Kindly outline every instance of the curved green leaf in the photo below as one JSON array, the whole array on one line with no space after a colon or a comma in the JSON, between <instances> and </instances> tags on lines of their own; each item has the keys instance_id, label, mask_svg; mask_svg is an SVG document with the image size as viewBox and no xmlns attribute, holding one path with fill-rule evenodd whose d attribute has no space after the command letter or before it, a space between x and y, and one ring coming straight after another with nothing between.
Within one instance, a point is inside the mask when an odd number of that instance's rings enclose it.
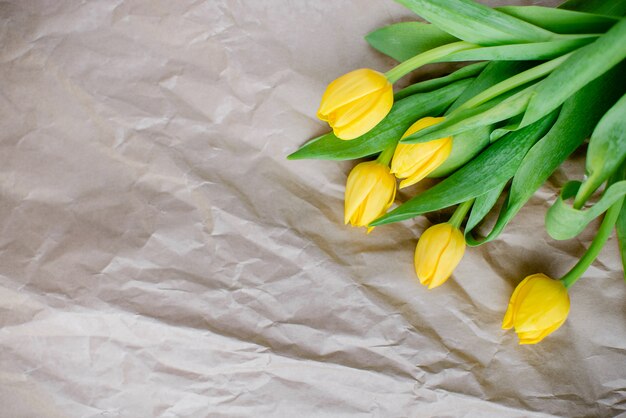
<instances>
[{"instance_id":1,"label":"curved green leaf","mask_svg":"<svg viewBox=\"0 0 626 418\"><path fill-rule=\"evenodd\" d=\"M551 40L555 35L550 32L526 22L470 0L395 0L446 32L462 40L481 45L499 45L512 43L539 42Z\"/></svg>"},{"instance_id":2,"label":"curved green leaf","mask_svg":"<svg viewBox=\"0 0 626 418\"><path fill-rule=\"evenodd\" d=\"M533 6L505 6L496 8L497 10L553 32L564 34L595 33L604 33L619 20L616 17L549 7Z\"/></svg>"},{"instance_id":3,"label":"curved green leaf","mask_svg":"<svg viewBox=\"0 0 626 418\"><path fill-rule=\"evenodd\" d=\"M587 178L583 183L579 190L575 200L575 207L581 207L598 187L614 173L626 158L626 94L600 119L591 137L586 157L586 172Z\"/></svg>"},{"instance_id":4,"label":"curved green leaf","mask_svg":"<svg viewBox=\"0 0 626 418\"><path fill-rule=\"evenodd\" d=\"M431 24L420 22L401 22L377 29L365 36L366 41L374 48L383 53L400 62L404 61L412 57L434 48L450 43L458 41L457 38L440 29L436 26Z\"/></svg>"},{"instance_id":5,"label":"curved green leaf","mask_svg":"<svg viewBox=\"0 0 626 418\"><path fill-rule=\"evenodd\" d=\"M476 198L471 210L469 218L466 225L466 234L474 228L480 223L496 204L498 199L502 193L508 182L508 179L489 191L477 197Z\"/></svg>"},{"instance_id":6,"label":"curved green leaf","mask_svg":"<svg viewBox=\"0 0 626 418\"><path fill-rule=\"evenodd\" d=\"M561 194L554 203L548 210L546 214L546 230L551 237L558 240L570 239L578 235L593 220L602 214L614 203L626 195L626 180L614 183L606 189L601 199L588 209L584 210L577 209L565 203L566 200L575 196L582 182L574 181L568 182L563 188Z\"/></svg>"},{"instance_id":7,"label":"curved green leaf","mask_svg":"<svg viewBox=\"0 0 626 418\"><path fill-rule=\"evenodd\" d=\"M531 99L522 123L522 126L532 123L559 106L570 96L590 82L608 71L626 58L626 18L623 18L605 34L592 43L580 49L574 53L560 66L550 74L547 78L540 82L535 93Z\"/></svg>"},{"instance_id":8,"label":"curved green leaf","mask_svg":"<svg viewBox=\"0 0 626 418\"><path fill-rule=\"evenodd\" d=\"M620 18L626 14L626 0L569 0L557 7L560 9L581 11L582 12L595 13L605 15L614 16Z\"/></svg>"}]
</instances>

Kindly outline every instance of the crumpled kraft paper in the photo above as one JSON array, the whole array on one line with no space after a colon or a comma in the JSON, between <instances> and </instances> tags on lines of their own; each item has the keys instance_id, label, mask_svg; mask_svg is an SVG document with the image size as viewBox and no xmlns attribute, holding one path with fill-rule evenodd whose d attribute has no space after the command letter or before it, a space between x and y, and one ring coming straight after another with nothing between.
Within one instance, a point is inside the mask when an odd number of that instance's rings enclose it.
<instances>
[{"instance_id":1,"label":"crumpled kraft paper","mask_svg":"<svg viewBox=\"0 0 626 418\"><path fill-rule=\"evenodd\" d=\"M452 280L432 292L415 283L412 262L414 247L421 232L444 214L378 228L371 235L342 225L343 190L351 162L287 161L284 157L309 138L328 130L314 115L325 85L343 73L362 66L385 70L394 63L368 47L362 36L383 25L414 18L412 14L390 0L296 1L285 0L239 1L12 1L0 3L0 413L1 417L482 417L615 416L626 411L626 290L614 237L571 294L572 312L565 326L537 346L519 346L513 332L499 328L513 286L529 273L543 272L557 278L574 264L593 237L595 223L577 239L557 243L543 229L543 214L566 179L582 175L584 150L553 175L496 242L468 251ZM441 66L417 71L415 80L441 70Z\"/></svg>"}]
</instances>

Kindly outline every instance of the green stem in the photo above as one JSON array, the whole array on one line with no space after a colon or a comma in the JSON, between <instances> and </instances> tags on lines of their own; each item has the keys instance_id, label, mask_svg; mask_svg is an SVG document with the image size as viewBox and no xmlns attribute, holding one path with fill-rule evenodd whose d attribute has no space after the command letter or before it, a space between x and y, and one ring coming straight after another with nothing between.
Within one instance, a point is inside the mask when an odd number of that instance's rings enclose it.
<instances>
[{"instance_id":1,"label":"green stem","mask_svg":"<svg viewBox=\"0 0 626 418\"><path fill-rule=\"evenodd\" d=\"M464 218L474 202L474 199L469 199L471 200L466 201L459 205L452 216L448 222L450 224L456 228L459 229Z\"/></svg>"},{"instance_id":2,"label":"green stem","mask_svg":"<svg viewBox=\"0 0 626 418\"><path fill-rule=\"evenodd\" d=\"M520 73L505 80L485 90L460 106L456 110L471 108L484 103L500 95L517 87L547 75L555 69L568 58L573 53L569 53L547 62Z\"/></svg>"},{"instance_id":3,"label":"green stem","mask_svg":"<svg viewBox=\"0 0 626 418\"><path fill-rule=\"evenodd\" d=\"M384 74L390 82L394 83L405 75L421 66L443 58L453 53L465 50L477 48L479 46L463 41L459 41L434 48L423 53L415 56L401 63Z\"/></svg>"},{"instance_id":4,"label":"green stem","mask_svg":"<svg viewBox=\"0 0 626 418\"><path fill-rule=\"evenodd\" d=\"M574 199L573 205L574 209L580 210L582 207L600 185L602 181L597 181L597 175L592 175L583 181ZM597 172L593 174L598 174Z\"/></svg>"},{"instance_id":5,"label":"green stem","mask_svg":"<svg viewBox=\"0 0 626 418\"><path fill-rule=\"evenodd\" d=\"M573 285L582 275L592 263L598 255L601 250L610 236L613 228L615 225L622 207L624 197L615 202L607 211L600 227L596 235L591 244L583 256L573 268L560 279L567 289L568 288Z\"/></svg>"},{"instance_id":6,"label":"green stem","mask_svg":"<svg viewBox=\"0 0 626 418\"><path fill-rule=\"evenodd\" d=\"M395 150L397 144L395 143L388 147L382 152L381 152L376 161L380 164L387 166L389 166L389 164L394 154Z\"/></svg>"}]
</instances>

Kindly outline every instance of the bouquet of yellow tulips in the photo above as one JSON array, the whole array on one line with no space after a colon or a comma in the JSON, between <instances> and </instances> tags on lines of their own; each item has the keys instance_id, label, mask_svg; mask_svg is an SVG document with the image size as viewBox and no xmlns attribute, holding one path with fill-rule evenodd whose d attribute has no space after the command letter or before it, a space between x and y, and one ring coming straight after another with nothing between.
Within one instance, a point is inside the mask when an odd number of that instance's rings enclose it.
<instances>
[{"instance_id":1,"label":"bouquet of yellow tulips","mask_svg":"<svg viewBox=\"0 0 626 418\"><path fill-rule=\"evenodd\" d=\"M345 194L345 223L371 230L376 226L402 221L434 211L457 206L449 222L427 228L418 241L414 256L417 279L430 289L445 283L461 260L467 246L478 246L494 240L550 175L589 137L584 174L564 185L560 195L545 215L546 231L557 240L574 238L596 217L604 218L588 250L566 275L557 280L540 273L526 277L515 289L503 319L503 329L514 328L521 344L535 344L560 327L567 318L570 305L568 291L591 264L615 228L619 239L622 259L626 263L626 94L626 0L569 0L557 8L530 6L487 7L469 0L395 0L431 23L406 22L384 27L365 36L371 46L401 63L384 73L369 69L356 69L330 83L321 100L318 117L329 124L333 131L308 142L287 158L343 160L377 157L356 165L348 176ZM394 92L393 84L420 66L437 62L473 62L444 77L419 82ZM396 196L397 180L401 189L412 185L427 177L443 179L390 211ZM479 237L476 229L495 206L501 195L504 201L491 232Z\"/></svg>"}]
</instances>

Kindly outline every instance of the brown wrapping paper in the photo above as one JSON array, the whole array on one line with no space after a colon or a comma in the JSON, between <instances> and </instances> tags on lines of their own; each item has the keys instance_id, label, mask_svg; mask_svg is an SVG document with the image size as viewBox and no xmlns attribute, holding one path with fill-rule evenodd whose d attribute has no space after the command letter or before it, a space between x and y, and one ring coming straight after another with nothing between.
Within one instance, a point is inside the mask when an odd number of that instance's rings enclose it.
<instances>
[{"instance_id":1,"label":"brown wrapping paper","mask_svg":"<svg viewBox=\"0 0 626 418\"><path fill-rule=\"evenodd\" d=\"M0 193L0 417L482 417L615 416L626 411L626 289L614 237L582 280L571 289L571 316L561 329L536 346L519 346L514 333L500 328L510 293L523 276L540 271L557 278L572 266L593 238L595 223L574 241L554 242L543 230L543 215L565 181L583 174L584 149L554 174L495 243L469 250L451 281L431 292L416 283L412 263L414 245L424 228L446 217L440 214L375 229L370 235L343 225L343 190L351 162L287 161L284 157L309 138L328 130L314 115L325 85L340 74L362 66L387 70L394 63L368 47L362 36L377 27L415 17L390 0L295 1L291 0L133 1L12 1L0 3ZM439 65L416 72L414 80L443 70Z\"/></svg>"}]
</instances>

